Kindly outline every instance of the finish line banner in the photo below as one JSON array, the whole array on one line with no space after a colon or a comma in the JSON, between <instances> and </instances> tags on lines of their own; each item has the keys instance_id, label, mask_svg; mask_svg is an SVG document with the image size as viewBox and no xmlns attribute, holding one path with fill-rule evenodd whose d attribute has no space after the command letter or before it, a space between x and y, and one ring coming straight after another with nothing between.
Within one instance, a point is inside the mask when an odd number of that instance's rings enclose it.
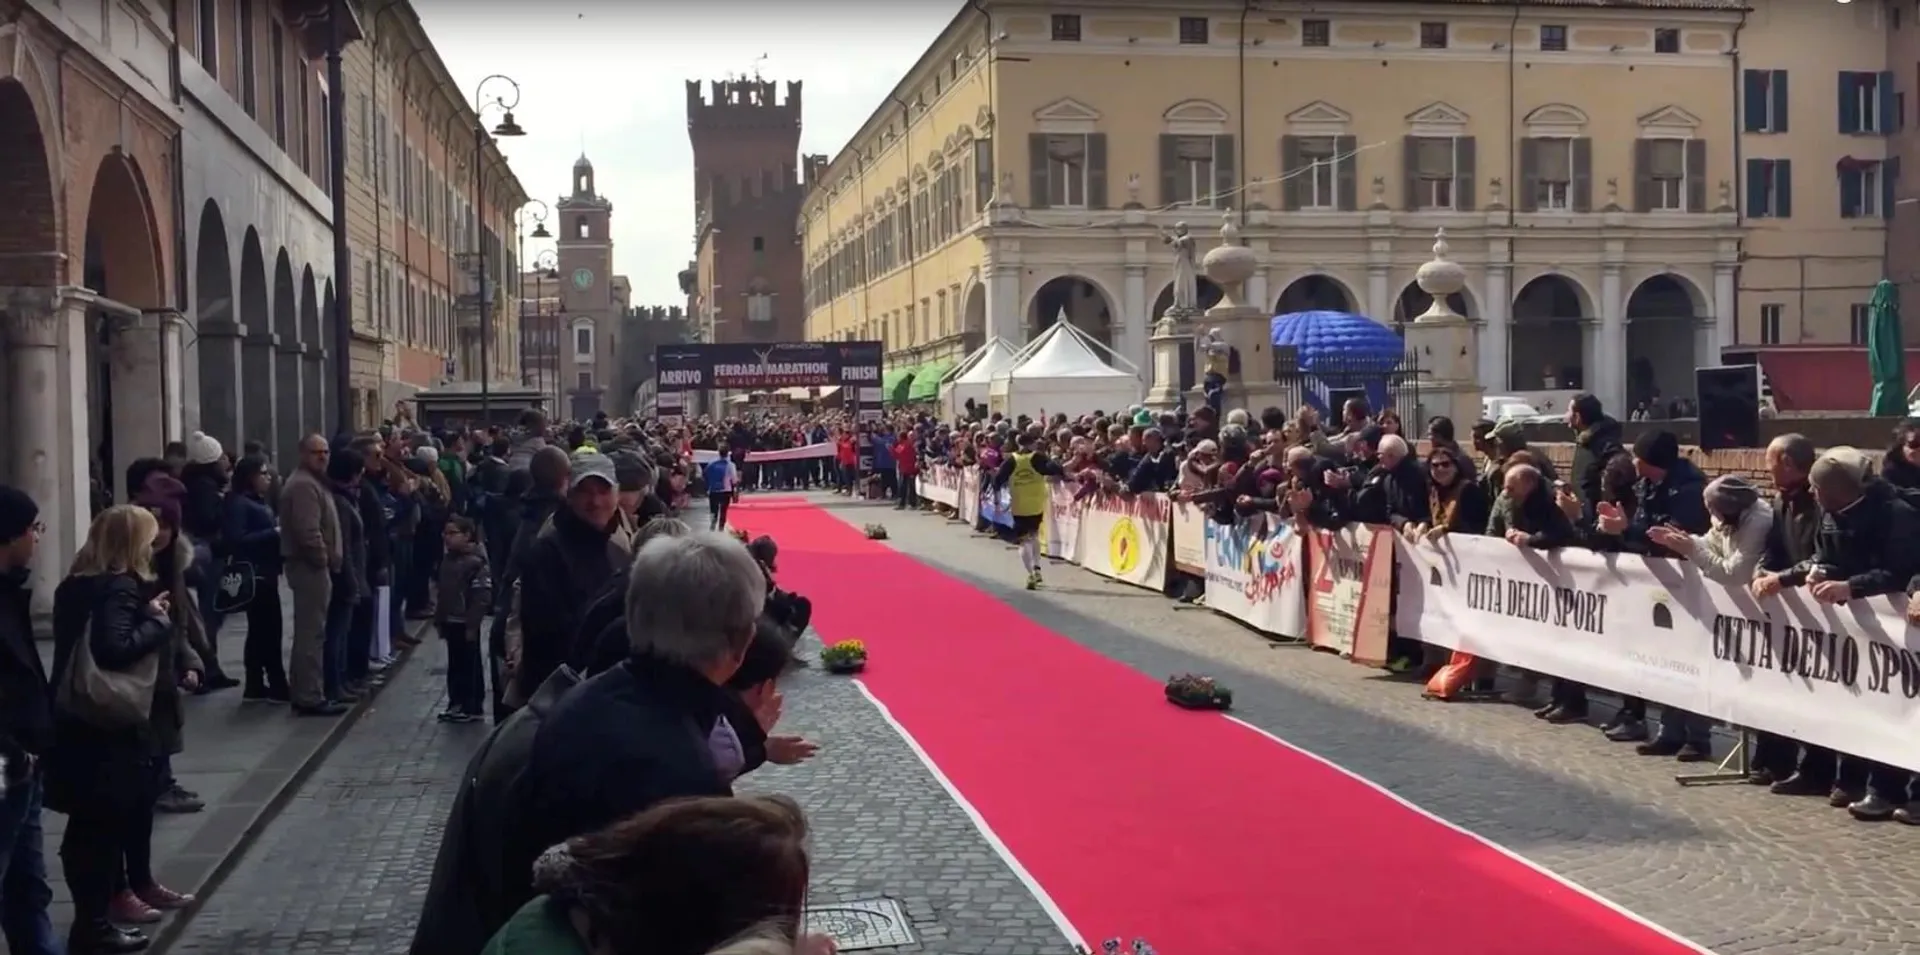
<instances>
[{"instance_id":1,"label":"finish line banner","mask_svg":"<svg viewBox=\"0 0 1920 955\"><path fill-rule=\"evenodd\" d=\"M837 450L834 442L822 442L794 448L748 452L745 459L749 463L765 463L830 458L836 456ZM693 460L697 463L704 464L718 459L721 455L718 451L698 449L693 452Z\"/></svg>"},{"instance_id":2,"label":"finish line banner","mask_svg":"<svg viewBox=\"0 0 1920 955\"><path fill-rule=\"evenodd\" d=\"M884 346L876 341L816 342L693 344L659 345L654 354L660 388L683 391L716 389L763 390L800 386L880 387Z\"/></svg>"},{"instance_id":3,"label":"finish line banner","mask_svg":"<svg viewBox=\"0 0 1920 955\"><path fill-rule=\"evenodd\" d=\"M1905 621L1906 597L1876 597L1836 606L1819 604L1803 589L1760 601L1741 589L1706 580L1690 562L1580 550L1534 551L1489 538L1451 535L1439 541L1397 545L1400 576L1398 631L1408 636L1513 665L1673 705L1736 725L1774 733L1909 769L1920 770L1920 633Z\"/></svg>"}]
</instances>

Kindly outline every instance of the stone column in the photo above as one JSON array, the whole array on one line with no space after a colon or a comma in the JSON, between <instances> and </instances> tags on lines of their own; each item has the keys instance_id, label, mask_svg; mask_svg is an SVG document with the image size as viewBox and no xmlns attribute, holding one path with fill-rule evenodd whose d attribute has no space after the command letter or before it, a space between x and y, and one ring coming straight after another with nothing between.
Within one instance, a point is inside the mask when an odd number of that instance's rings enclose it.
<instances>
[{"instance_id":1,"label":"stone column","mask_svg":"<svg viewBox=\"0 0 1920 955\"><path fill-rule=\"evenodd\" d=\"M1701 365L1721 364L1723 350L1733 347L1737 343L1738 327L1736 280L1734 266L1715 266L1714 273L1714 285L1711 304L1713 311L1713 350L1701 356Z\"/></svg>"},{"instance_id":2,"label":"stone column","mask_svg":"<svg viewBox=\"0 0 1920 955\"><path fill-rule=\"evenodd\" d=\"M1593 375L1593 393L1599 396L1608 414L1617 414L1625 407L1624 370L1626 355L1626 330L1625 305L1621 266L1607 264L1603 267L1601 287L1601 319L1595 351L1597 366Z\"/></svg>"},{"instance_id":3,"label":"stone column","mask_svg":"<svg viewBox=\"0 0 1920 955\"><path fill-rule=\"evenodd\" d=\"M63 466L63 459L74 446L85 447L84 429L68 416L72 409L86 407L84 394L77 401L62 390L75 384L62 362L62 344L79 345L84 356L84 325L52 288L19 288L9 290L0 319L9 358L6 450L11 466L10 483L31 496L40 507L42 522L47 529L32 568L33 611L37 614L50 611L53 593L84 536L91 518L84 496L72 502L70 466ZM84 487L86 472L83 463L80 476Z\"/></svg>"},{"instance_id":4,"label":"stone column","mask_svg":"<svg viewBox=\"0 0 1920 955\"><path fill-rule=\"evenodd\" d=\"M1511 370L1510 339L1512 326L1510 280L1510 266L1497 264L1487 267L1483 300L1481 304L1484 327L1478 343L1479 351L1478 369L1480 380L1492 394L1503 394L1511 388L1510 377Z\"/></svg>"},{"instance_id":5,"label":"stone column","mask_svg":"<svg viewBox=\"0 0 1920 955\"><path fill-rule=\"evenodd\" d=\"M1144 387L1152 384L1153 368L1150 363L1148 338L1151 324L1148 314L1151 304L1146 299L1146 277L1147 269L1145 265L1129 265L1125 267L1122 292L1122 319L1123 335L1116 335L1114 351L1133 363L1140 373Z\"/></svg>"},{"instance_id":6,"label":"stone column","mask_svg":"<svg viewBox=\"0 0 1920 955\"><path fill-rule=\"evenodd\" d=\"M190 421L197 427L200 421L199 395L185 360L186 322L183 315L175 310L160 312L161 358L165 379L168 383L167 406L163 413L163 428L167 442L185 439ZM232 449L237 455L238 447ZM222 436L223 441L231 440Z\"/></svg>"},{"instance_id":7,"label":"stone column","mask_svg":"<svg viewBox=\"0 0 1920 955\"><path fill-rule=\"evenodd\" d=\"M1024 329L1024 317L1021 313L1020 277L1018 268L990 263L984 271L982 280L986 288L987 304L987 337L1001 337L1017 350L1027 341Z\"/></svg>"},{"instance_id":8,"label":"stone column","mask_svg":"<svg viewBox=\"0 0 1920 955\"><path fill-rule=\"evenodd\" d=\"M122 469L138 458L152 456L155 446L164 447L168 415L177 412L178 395L169 393L162 339L162 320L159 312L144 312L137 315L109 314L106 318L109 329L107 364L111 376L105 387L113 397L111 405L112 459L116 468ZM121 487L119 496L124 503L132 489Z\"/></svg>"},{"instance_id":9,"label":"stone column","mask_svg":"<svg viewBox=\"0 0 1920 955\"><path fill-rule=\"evenodd\" d=\"M1367 299L1363 307L1369 316L1381 323L1391 327L1394 321L1395 306L1389 281L1390 274L1387 266L1382 264L1368 266ZM1410 321L1414 316L1406 316Z\"/></svg>"}]
</instances>

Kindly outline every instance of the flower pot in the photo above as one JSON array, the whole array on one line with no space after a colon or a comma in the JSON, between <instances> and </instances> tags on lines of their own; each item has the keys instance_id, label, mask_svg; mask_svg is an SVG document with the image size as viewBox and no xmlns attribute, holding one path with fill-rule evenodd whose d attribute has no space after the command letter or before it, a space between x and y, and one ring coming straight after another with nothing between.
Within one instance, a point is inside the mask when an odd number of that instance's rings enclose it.
<instances>
[{"instance_id":1,"label":"flower pot","mask_svg":"<svg viewBox=\"0 0 1920 955\"><path fill-rule=\"evenodd\" d=\"M1167 700L1177 706L1192 710L1228 710L1231 705L1231 697L1187 695L1177 693L1169 688L1166 693Z\"/></svg>"},{"instance_id":2,"label":"flower pot","mask_svg":"<svg viewBox=\"0 0 1920 955\"><path fill-rule=\"evenodd\" d=\"M863 671L866 665L866 659L856 659L854 660L842 660L830 662L823 662L823 668L830 673L844 675L854 674Z\"/></svg>"}]
</instances>

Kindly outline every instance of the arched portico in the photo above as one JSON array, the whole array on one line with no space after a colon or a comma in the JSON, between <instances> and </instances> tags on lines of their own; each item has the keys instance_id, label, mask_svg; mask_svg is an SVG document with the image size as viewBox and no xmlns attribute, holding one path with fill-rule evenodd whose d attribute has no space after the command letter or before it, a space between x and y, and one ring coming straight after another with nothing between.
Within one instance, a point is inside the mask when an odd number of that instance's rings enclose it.
<instances>
[{"instance_id":1,"label":"arched portico","mask_svg":"<svg viewBox=\"0 0 1920 955\"><path fill-rule=\"evenodd\" d=\"M249 227L242 238L238 318L241 328L240 363L243 375L231 386L239 390L240 430L234 436L239 441L258 440L277 453L278 445L274 443L276 390L275 385L275 333L273 300L268 279L262 242L257 229Z\"/></svg>"},{"instance_id":2,"label":"arched portico","mask_svg":"<svg viewBox=\"0 0 1920 955\"><path fill-rule=\"evenodd\" d=\"M279 460L292 461L297 450L297 443L301 434L304 403L302 395L302 368L299 323L300 306L299 289L290 257L283 247L278 251L273 274L272 310L275 336L274 425L271 435L262 438L275 452Z\"/></svg>"},{"instance_id":3,"label":"arched portico","mask_svg":"<svg viewBox=\"0 0 1920 955\"><path fill-rule=\"evenodd\" d=\"M200 210L194 258L194 322L200 374L200 428L236 451L241 443L240 403L241 361L236 339L230 335L207 333L234 323L236 314L236 284L229 251L230 242L224 217L218 205L209 199Z\"/></svg>"},{"instance_id":4,"label":"arched portico","mask_svg":"<svg viewBox=\"0 0 1920 955\"><path fill-rule=\"evenodd\" d=\"M1046 282L1037 288L1027 307L1025 341L1031 341L1065 315L1072 324L1103 344L1113 347L1116 310L1115 300L1092 280L1078 275L1061 275ZM1102 358L1111 358L1103 353Z\"/></svg>"}]
</instances>

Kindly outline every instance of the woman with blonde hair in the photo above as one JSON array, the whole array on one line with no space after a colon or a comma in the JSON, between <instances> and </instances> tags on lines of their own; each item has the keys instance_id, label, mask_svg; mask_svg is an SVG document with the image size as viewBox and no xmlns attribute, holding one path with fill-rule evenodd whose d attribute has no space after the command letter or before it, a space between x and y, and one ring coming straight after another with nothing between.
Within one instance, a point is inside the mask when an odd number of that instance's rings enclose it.
<instances>
[{"instance_id":1,"label":"woman with blonde hair","mask_svg":"<svg viewBox=\"0 0 1920 955\"><path fill-rule=\"evenodd\" d=\"M155 548L162 535L161 521L147 508L122 504L102 512L91 525L86 542L54 596L55 658L51 678L56 698L56 744L46 764L46 805L70 818L59 850L76 913L67 946L73 955L134 952L149 945L143 933L118 927L114 921L146 921L146 911L180 908L193 900L156 884L151 869L151 837L155 803L165 785L165 756L178 750L182 720L180 691L198 686L202 669L174 615L194 613L191 595L156 573ZM124 875L128 889L115 893Z\"/></svg>"},{"instance_id":2,"label":"woman with blonde hair","mask_svg":"<svg viewBox=\"0 0 1920 955\"><path fill-rule=\"evenodd\" d=\"M806 847L808 826L799 805L780 795L742 798L712 797L668 801L592 834L574 838L548 851L535 865L535 887L541 894L521 908L489 943L483 955L707 955L714 952L762 952L770 942L799 943L800 953L832 953L831 943L800 937L810 868Z\"/></svg>"}]
</instances>

